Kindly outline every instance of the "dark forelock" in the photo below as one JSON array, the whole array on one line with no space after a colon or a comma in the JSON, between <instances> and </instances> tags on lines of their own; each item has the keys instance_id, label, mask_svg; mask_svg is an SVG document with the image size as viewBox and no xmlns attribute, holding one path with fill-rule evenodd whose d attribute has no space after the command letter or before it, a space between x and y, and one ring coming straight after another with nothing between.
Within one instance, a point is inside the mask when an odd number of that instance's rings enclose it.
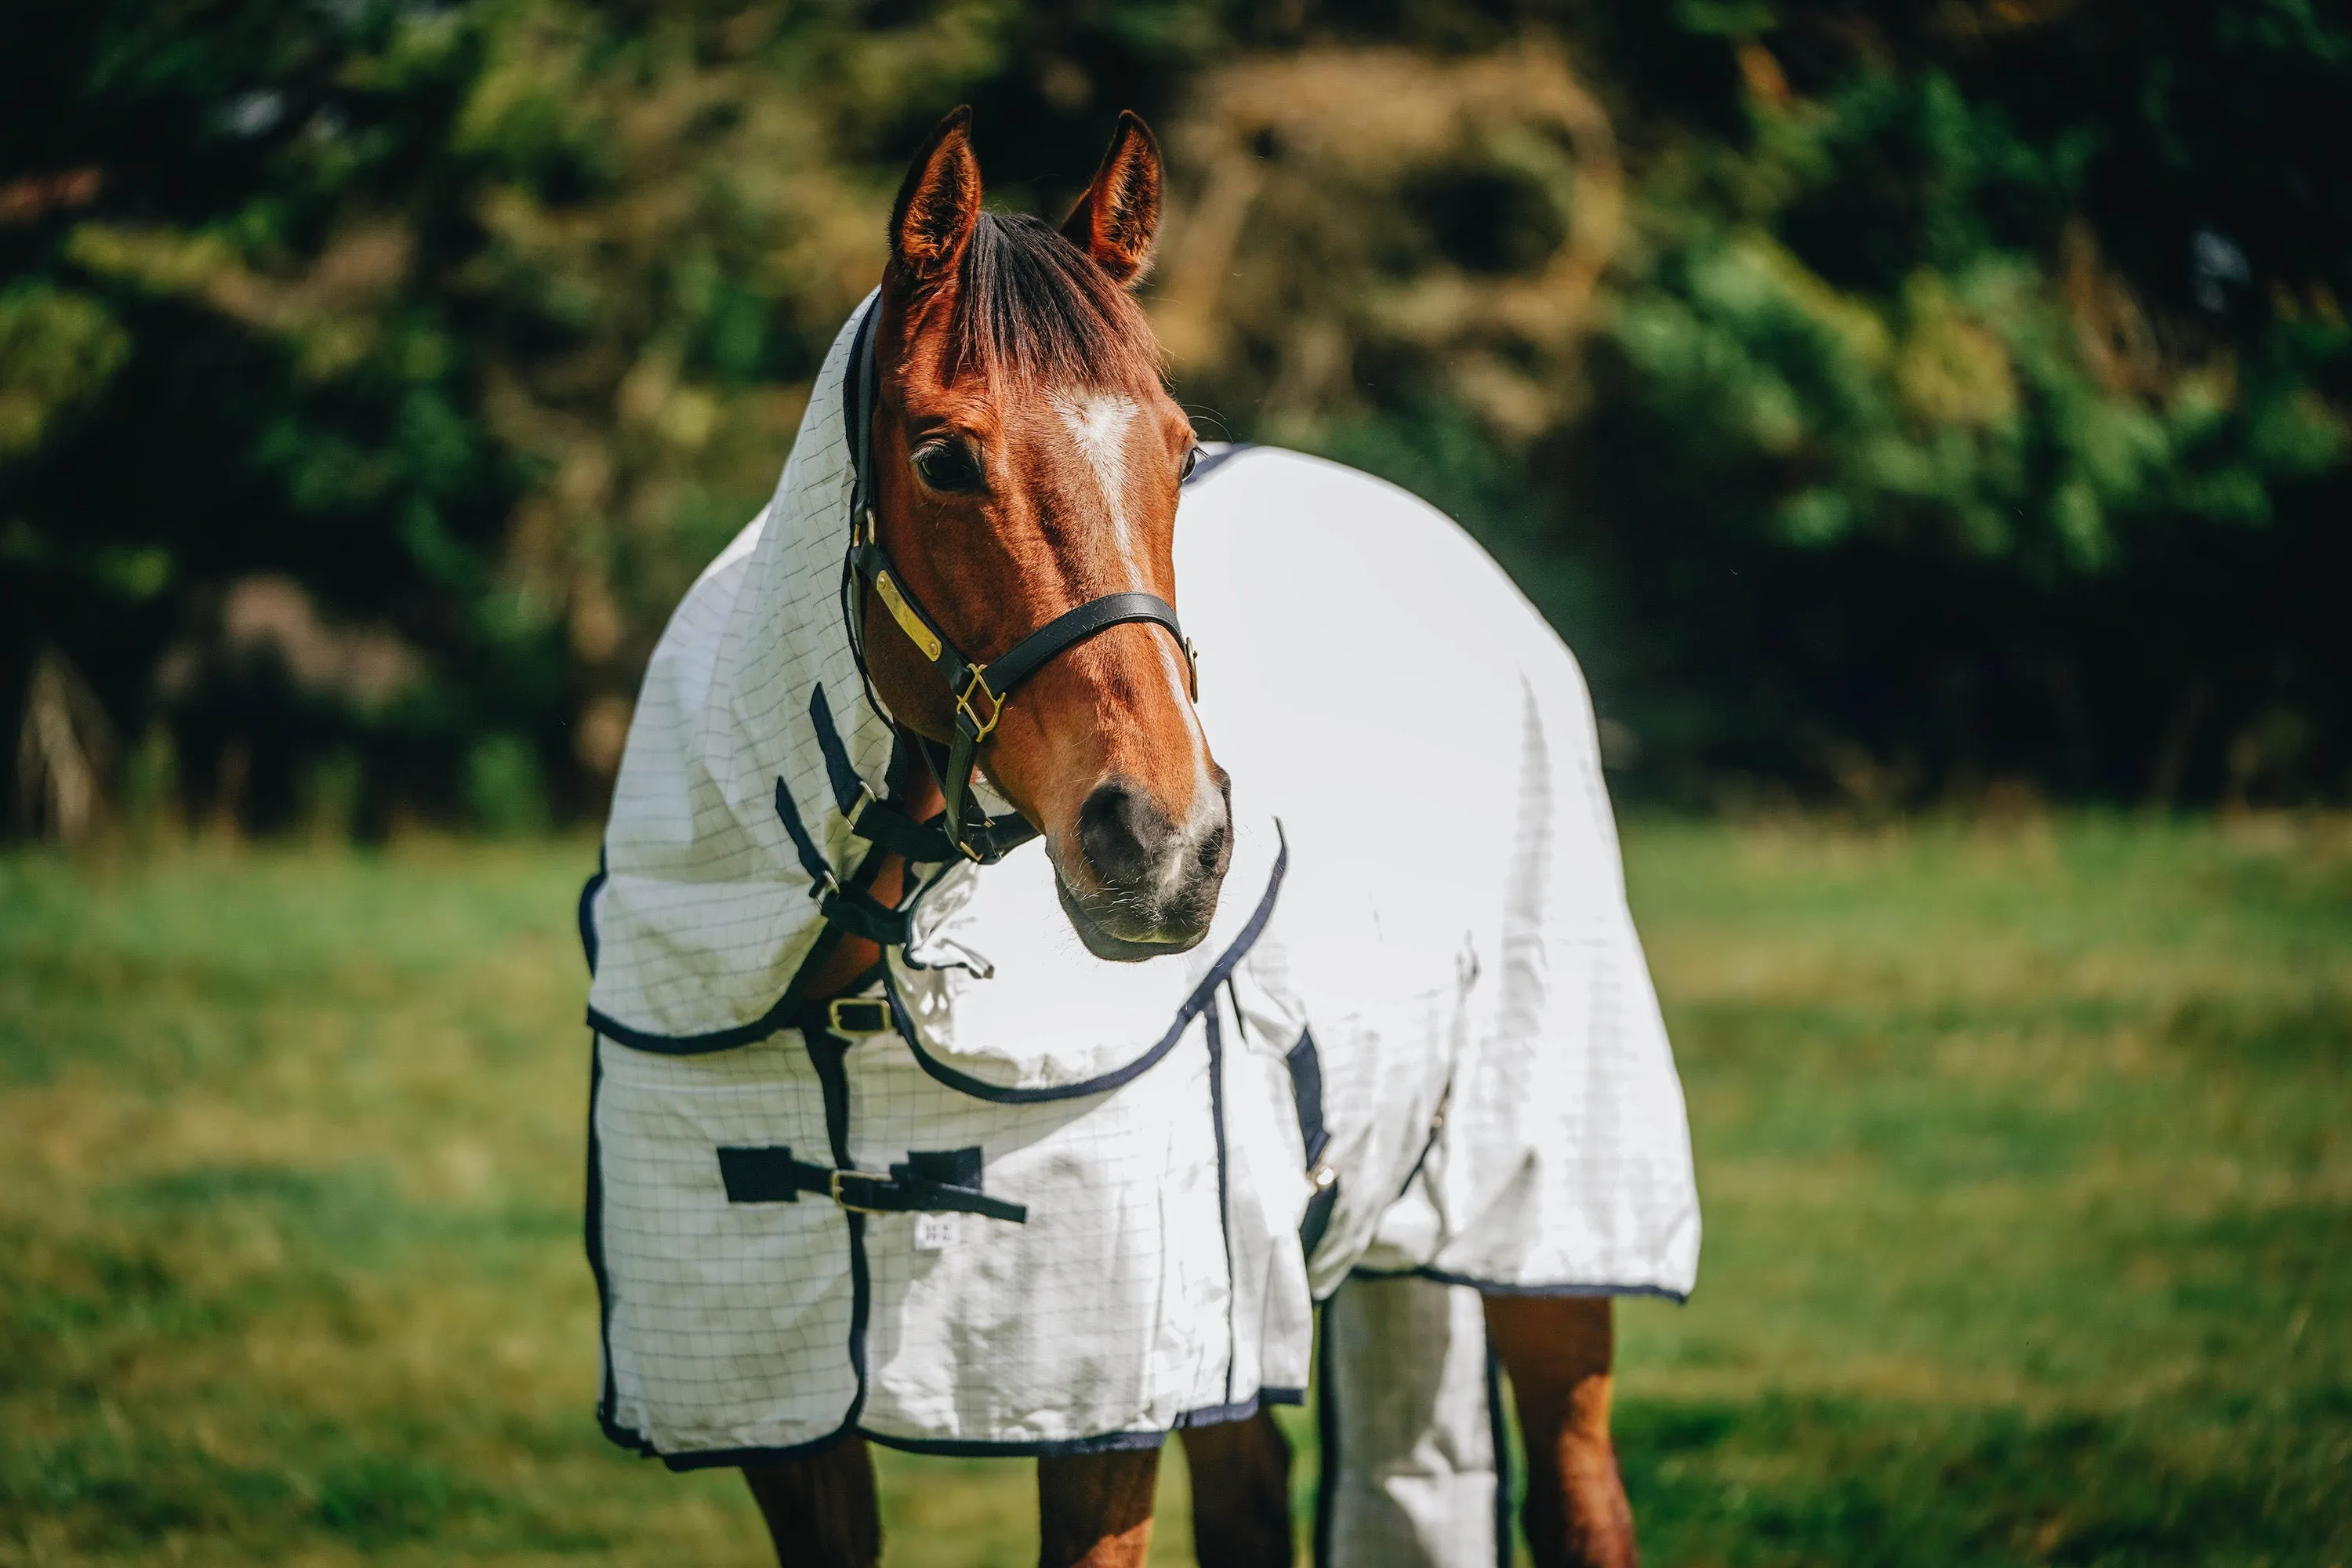
<instances>
[{"instance_id":1,"label":"dark forelock","mask_svg":"<svg viewBox=\"0 0 2352 1568\"><path fill-rule=\"evenodd\" d=\"M978 219L961 261L958 296L950 322L946 370L950 380L968 373L1019 375L1048 387L1076 386L1107 391L1129 389L1161 377L1160 355L1148 321L1131 296L1079 248L1052 226L1033 216L984 213Z\"/></svg>"}]
</instances>

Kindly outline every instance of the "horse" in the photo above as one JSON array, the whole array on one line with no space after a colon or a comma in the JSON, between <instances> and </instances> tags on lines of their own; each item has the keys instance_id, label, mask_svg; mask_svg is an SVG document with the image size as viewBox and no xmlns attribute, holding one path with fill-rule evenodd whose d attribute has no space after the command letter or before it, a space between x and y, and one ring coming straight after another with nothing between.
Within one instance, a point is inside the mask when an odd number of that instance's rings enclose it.
<instances>
[{"instance_id":1,"label":"horse","mask_svg":"<svg viewBox=\"0 0 2352 1568\"><path fill-rule=\"evenodd\" d=\"M1373 481L1290 454L1204 447L1168 385L1134 289L1150 265L1162 206L1162 155L1149 128L1122 113L1096 174L1060 227L985 210L968 111L948 116L913 158L890 214L878 292L836 344L776 503L705 574L656 656L617 786L607 865L583 900L602 1096L592 1114L589 1247L605 1307L609 1435L675 1464L732 1463L745 1474L782 1563L847 1568L880 1560L869 1442L1035 1454L1042 1564L1144 1562L1161 1438L1177 1430L1193 1475L1194 1534L1202 1562L1254 1567L1291 1562L1288 1446L1267 1408L1303 1360L1310 1292L1318 1300L1381 1287L1433 1292L1324 1324L1325 1374L1350 1343L1360 1381L1427 1345L1483 1337L1483 1363L1507 1374L1530 1465L1521 1523L1538 1564L1632 1563L1634 1531L1610 1436L1613 1296L1681 1295L1696 1265L1697 1213L1666 1049L1615 876L1585 694L1564 647L1443 514ZM941 1345L908 1349L922 1322L885 1321L977 1216L989 1236L1029 1224L1051 1188L1022 1158L1057 1148L1055 1171L1146 1144L1158 1118L1179 1117L1181 1069L1214 1116L1205 1137L1166 1157L1177 1173L1213 1159L1214 1248L1137 1321L1205 1302L1223 1401L1022 1444L932 1438L964 1420L956 1377L985 1377L959 1346L1036 1343L1012 1308L948 1294ZM1391 782L1447 778L1417 680L1494 688L1454 703L1527 752L1516 796L1499 804L1462 780L1460 810L1500 821L1492 870L1428 879L1423 922L1352 873L1420 855L1375 797ZM743 1405L687 1443L631 1392L724 1380L652 1335L788 1321L766 1296L812 1278L787 1327L846 1326L845 1372L804 1442ZM1122 997L1139 984L1179 999L1162 1037L1066 1068L992 1054L978 1019L1001 994L1041 1019L1066 994ZM1536 1104L1570 1106L1586 1169L1627 1186L1601 1220L1555 1216L1562 1175L1533 1175L1535 1153L1471 1200L1476 1133ZM1612 1049L1550 1089L1523 1038L1548 1029L1541 998L1597 976ZM917 1092L974 1098L920 1111L946 1139L983 1128L964 1150L873 1168L845 1128ZM1515 911L1574 897L1601 910L1591 931L1546 942L1541 919L1504 917L1491 941L1456 939L1453 908L1508 881ZM1346 954L1374 944L1382 966L1438 977L1396 993L1421 1012L1360 1015L1324 1000L1353 985ZM1524 1228L1576 1230L1542 1261L1449 1271L1438 1236L1486 1226L1484 1257ZM772 1049L758 1094L789 1081L814 1110L730 1131L757 1073L726 1063ZM1608 1063L1637 1061L1646 1100L1612 1133L1578 1108L1612 1091ZM1496 997L1508 1059L1468 1041L1462 996ZM792 564L792 506L812 552L838 552L836 598ZM665 1317L646 1302L684 1271L718 1304ZM1179 501L1223 553L1179 574ZM1389 647L1351 645L1435 584L1423 632L1385 623ZM1028 970L1057 978L1021 991L1016 967L977 951L1053 944ZM1482 675L1421 650L1423 636L1493 652ZM846 1244L847 1274L804 1263L809 1236ZM1072 1000L1082 1055L1114 1027ZM748 1213L787 1216L795 1240L737 1227ZM824 623L824 640L787 659L762 650ZM1225 709L1202 696L1202 665L1235 685ZM1016 1288L1001 1269L961 1275L968 1291ZM1219 666L1220 647L1265 651L1256 668ZM814 738L806 757L777 749L780 729ZM709 995L746 995L737 1013L701 1013ZM932 1260L883 1261L879 1237ZM1366 520L1351 541L1315 517ZM1297 1121L1264 1114L1286 1087Z\"/></svg>"}]
</instances>

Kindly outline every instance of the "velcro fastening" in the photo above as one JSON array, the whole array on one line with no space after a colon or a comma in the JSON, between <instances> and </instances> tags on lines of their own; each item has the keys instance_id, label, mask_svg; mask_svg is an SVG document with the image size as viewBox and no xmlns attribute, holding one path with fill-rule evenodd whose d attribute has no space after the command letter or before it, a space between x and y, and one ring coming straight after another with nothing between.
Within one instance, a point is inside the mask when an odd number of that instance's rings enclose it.
<instances>
[{"instance_id":1,"label":"velcro fastening","mask_svg":"<svg viewBox=\"0 0 2352 1568\"><path fill-rule=\"evenodd\" d=\"M801 1192L829 1193L830 1168L795 1160L789 1146L720 1147L716 1151L728 1201L731 1204L757 1204L797 1201Z\"/></svg>"}]
</instances>

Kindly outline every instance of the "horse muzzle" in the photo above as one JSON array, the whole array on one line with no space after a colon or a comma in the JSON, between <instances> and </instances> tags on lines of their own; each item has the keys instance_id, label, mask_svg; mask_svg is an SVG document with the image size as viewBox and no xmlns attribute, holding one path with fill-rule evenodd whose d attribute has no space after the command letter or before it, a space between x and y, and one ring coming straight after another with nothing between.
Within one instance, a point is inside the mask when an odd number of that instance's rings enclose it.
<instances>
[{"instance_id":1,"label":"horse muzzle","mask_svg":"<svg viewBox=\"0 0 2352 1568\"><path fill-rule=\"evenodd\" d=\"M1074 836L1076 855L1056 845L1057 893L1076 932L1088 951L1106 960L1131 962L1189 950L1204 938L1215 910L1232 851L1228 779L1217 769L1217 792L1196 802L1187 819L1179 823L1149 794L1126 779L1113 777L1096 786L1082 805Z\"/></svg>"}]
</instances>

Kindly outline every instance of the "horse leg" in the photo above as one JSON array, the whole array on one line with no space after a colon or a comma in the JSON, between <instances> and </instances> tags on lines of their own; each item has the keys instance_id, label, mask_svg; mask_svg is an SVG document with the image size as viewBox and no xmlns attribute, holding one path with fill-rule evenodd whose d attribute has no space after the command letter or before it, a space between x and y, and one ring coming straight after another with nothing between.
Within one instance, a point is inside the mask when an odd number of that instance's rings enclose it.
<instances>
[{"instance_id":1,"label":"horse leg","mask_svg":"<svg viewBox=\"0 0 2352 1568\"><path fill-rule=\"evenodd\" d=\"M1511 1379L1530 1472L1521 1520L1537 1568L1629 1568L1637 1562L1635 1536L1609 1431L1612 1345L1612 1303L1605 1298L1538 1298L1488 1295L1483 1300L1492 1342Z\"/></svg>"},{"instance_id":2,"label":"horse leg","mask_svg":"<svg viewBox=\"0 0 2352 1568\"><path fill-rule=\"evenodd\" d=\"M1042 1568L1142 1568L1150 1542L1159 1456L1157 1448L1042 1458L1037 1463Z\"/></svg>"},{"instance_id":3,"label":"horse leg","mask_svg":"<svg viewBox=\"0 0 2352 1568\"><path fill-rule=\"evenodd\" d=\"M1195 1554L1199 1562L1223 1568L1289 1568L1293 1559L1288 1493L1290 1454L1288 1444L1269 1411L1261 1410L1249 1419L1184 1430L1181 1438L1191 1473Z\"/></svg>"},{"instance_id":4,"label":"horse leg","mask_svg":"<svg viewBox=\"0 0 2352 1568\"><path fill-rule=\"evenodd\" d=\"M767 1524L781 1568L875 1568L880 1560L881 1534L873 1468L865 1437L854 1433L814 1455L745 1466L742 1470Z\"/></svg>"}]
</instances>

